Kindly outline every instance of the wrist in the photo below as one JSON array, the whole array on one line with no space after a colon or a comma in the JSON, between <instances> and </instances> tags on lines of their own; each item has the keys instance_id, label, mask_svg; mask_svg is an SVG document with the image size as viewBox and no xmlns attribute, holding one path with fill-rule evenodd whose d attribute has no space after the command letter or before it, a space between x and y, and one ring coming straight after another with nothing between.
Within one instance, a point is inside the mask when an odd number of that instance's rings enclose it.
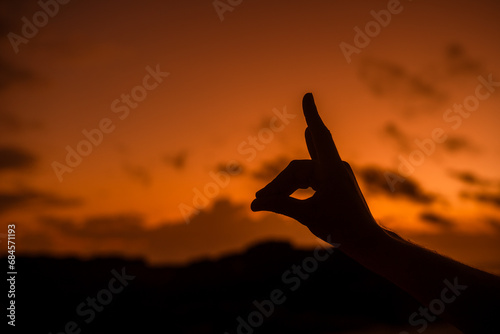
<instances>
[{"instance_id":1,"label":"wrist","mask_svg":"<svg viewBox=\"0 0 500 334\"><path fill-rule=\"evenodd\" d=\"M362 255L371 253L375 250L380 250L382 245L387 245L388 241L394 240L382 227L378 225L374 219L370 218L371 221L362 228L347 234L340 242L342 246L341 247L347 255Z\"/></svg>"}]
</instances>

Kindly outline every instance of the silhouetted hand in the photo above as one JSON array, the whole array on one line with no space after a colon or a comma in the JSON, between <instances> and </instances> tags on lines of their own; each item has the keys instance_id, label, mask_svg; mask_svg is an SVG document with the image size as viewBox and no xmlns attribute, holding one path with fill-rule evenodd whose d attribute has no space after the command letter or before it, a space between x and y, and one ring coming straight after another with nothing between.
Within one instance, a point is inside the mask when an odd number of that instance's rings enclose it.
<instances>
[{"instance_id":1,"label":"silhouetted hand","mask_svg":"<svg viewBox=\"0 0 500 334\"><path fill-rule=\"evenodd\" d=\"M447 320L465 333L500 333L500 323L496 320L500 311L500 277L471 267L438 254L403 239L393 232L380 227L375 221L366 203L350 166L341 160L329 130L323 123L317 111L312 94L308 93L303 97L303 109L307 124L305 136L311 160L293 160L273 181L256 193L256 199L250 204L253 211L269 211L285 215L295 219L306 226L317 236L330 243L340 243L344 253L367 268L391 281L420 301L423 306L430 306L452 290L456 292L456 298L451 301L436 314ZM302 200L290 197L298 188L305 189L311 186L316 192L312 197ZM451 280L455 285L450 288Z\"/></svg>"},{"instance_id":2,"label":"silhouetted hand","mask_svg":"<svg viewBox=\"0 0 500 334\"><path fill-rule=\"evenodd\" d=\"M323 122L318 113L312 94L308 92L303 99L303 111L308 126L305 132L305 138L311 160L293 160L273 181L256 193L256 198L251 205L252 211L269 211L285 215L295 219L309 228L312 233L328 242L334 241L342 244L360 242L374 233L383 232L372 216L361 192L351 168L348 163L341 160L330 132ZM315 191L313 196L303 201L289 196L299 188L304 189L310 187Z\"/></svg>"}]
</instances>

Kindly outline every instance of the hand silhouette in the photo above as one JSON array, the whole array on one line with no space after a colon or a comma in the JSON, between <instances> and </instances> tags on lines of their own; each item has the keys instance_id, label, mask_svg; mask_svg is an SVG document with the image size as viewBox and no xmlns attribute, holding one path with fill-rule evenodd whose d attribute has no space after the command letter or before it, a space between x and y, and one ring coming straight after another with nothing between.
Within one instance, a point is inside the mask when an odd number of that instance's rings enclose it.
<instances>
[{"instance_id":1,"label":"hand silhouette","mask_svg":"<svg viewBox=\"0 0 500 334\"><path fill-rule=\"evenodd\" d=\"M371 214L349 164L341 160L331 135L319 116L311 92L303 97L303 111L308 126L305 133L306 143L312 160L294 160L272 181L257 193L250 207L254 211L269 211L285 215L295 219L309 228L312 233L330 243L334 242L342 245L340 250L362 265L392 282L413 296L424 305L430 305L443 298L452 289L458 293L456 298L437 314L447 320L465 333L500 333L500 323L496 319L500 311L500 277L474 268L440 255L401 238L397 234L379 226ZM311 186L315 191L313 196L303 201L290 196L298 189L305 189ZM450 288L451 280L457 285ZM427 325L417 330L422 332Z\"/></svg>"},{"instance_id":2,"label":"hand silhouette","mask_svg":"<svg viewBox=\"0 0 500 334\"><path fill-rule=\"evenodd\" d=\"M295 219L309 228L312 233L324 240L330 242L328 235L336 242L343 244L361 242L375 233L384 233L373 218L361 192L351 168L348 163L341 160L330 132L323 122L318 113L312 94L307 92L302 101L304 115L308 126L305 132L305 138L311 160L293 160L273 181L256 193L256 198L251 205L252 211L269 211L285 215ZM313 196L303 201L289 196L298 189L305 189L309 187L316 191Z\"/></svg>"}]
</instances>

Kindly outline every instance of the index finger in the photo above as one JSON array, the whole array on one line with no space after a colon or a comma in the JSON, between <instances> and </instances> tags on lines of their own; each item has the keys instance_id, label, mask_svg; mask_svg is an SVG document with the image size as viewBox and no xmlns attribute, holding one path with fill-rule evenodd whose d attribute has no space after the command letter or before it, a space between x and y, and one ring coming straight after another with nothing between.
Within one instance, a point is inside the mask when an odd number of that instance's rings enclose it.
<instances>
[{"instance_id":1,"label":"index finger","mask_svg":"<svg viewBox=\"0 0 500 334\"><path fill-rule=\"evenodd\" d=\"M302 102L304 114L315 149L320 165L324 166L330 170L337 170L343 168L343 164L336 147L330 132L323 122L317 110L312 93L305 94Z\"/></svg>"}]
</instances>

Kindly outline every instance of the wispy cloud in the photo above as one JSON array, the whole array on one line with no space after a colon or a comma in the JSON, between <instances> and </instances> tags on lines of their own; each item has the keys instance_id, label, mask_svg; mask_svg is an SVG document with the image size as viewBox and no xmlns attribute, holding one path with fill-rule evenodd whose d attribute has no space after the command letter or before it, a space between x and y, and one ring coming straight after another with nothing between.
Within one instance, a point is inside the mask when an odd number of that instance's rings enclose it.
<instances>
[{"instance_id":1,"label":"wispy cloud","mask_svg":"<svg viewBox=\"0 0 500 334\"><path fill-rule=\"evenodd\" d=\"M52 193L26 189L12 192L0 192L0 214L8 211L20 209L24 210L28 210L32 208L38 209L41 208L56 208L77 206L83 203L81 199L75 198L63 197L54 193Z\"/></svg>"},{"instance_id":2,"label":"wispy cloud","mask_svg":"<svg viewBox=\"0 0 500 334\"><path fill-rule=\"evenodd\" d=\"M431 83L426 80L421 76L411 73L402 66L389 61L374 59L365 59L360 66L359 73L360 77L374 94L383 97L413 99L425 99L434 102L440 102L445 99L446 95Z\"/></svg>"},{"instance_id":3,"label":"wispy cloud","mask_svg":"<svg viewBox=\"0 0 500 334\"><path fill-rule=\"evenodd\" d=\"M23 149L17 147L9 146L0 147L0 171L7 170L17 170L29 168L34 166L37 160L35 155Z\"/></svg>"},{"instance_id":4,"label":"wispy cloud","mask_svg":"<svg viewBox=\"0 0 500 334\"><path fill-rule=\"evenodd\" d=\"M31 129L35 129L40 128L41 124L40 121L32 120L28 120L24 119L18 115L10 112L0 110L0 130L4 133L15 133L26 130Z\"/></svg>"},{"instance_id":5,"label":"wispy cloud","mask_svg":"<svg viewBox=\"0 0 500 334\"><path fill-rule=\"evenodd\" d=\"M432 225L442 227L440 228L448 229L454 226L455 224L449 219L438 213L425 211L421 213L419 217L423 221Z\"/></svg>"},{"instance_id":6,"label":"wispy cloud","mask_svg":"<svg viewBox=\"0 0 500 334\"><path fill-rule=\"evenodd\" d=\"M487 204L492 206L498 209L500 209L500 193L496 192L485 192L487 191L474 192L464 191L459 195L463 198L475 201L482 204Z\"/></svg>"},{"instance_id":7,"label":"wispy cloud","mask_svg":"<svg viewBox=\"0 0 500 334\"><path fill-rule=\"evenodd\" d=\"M179 170L183 170L186 166L186 164L188 157L188 152L187 150L183 150L176 153L167 155L163 159L166 164L171 166L175 169Z\"/></svg>"},{"instance_id":8,"label":"wispy cloud","mask_svg":"<svg viewBox=\"0 0 500 334\"><path fill-rule=\"evenodd\" d=\"M293 235L305 235L308 230L299 224L292 224L275 215L260 215L252 220L246 213L243 206L231 202L225 199L221 199L209 210L203 211L192 219L191 224L186 224L182 221L165 223L149 229L140 215L128 213L87 218L83 222L79 222L52 217L44 217L39 220L43 226L42 234L52 236L53 242L57 243L68 252L90 255L101 254L108 254L118 251L127 256L144 256L153 262L180 262L208 256L218 256L222 253L241 250L257 240L268 239L288 238ZM311 236L311 242L315 237Z\"/></svg>"},{"instance_id":9,"label":"wispy cloud","mask_svg":"<svg viewBox=\"0 0 500 334\"><path fill-rule=\"evenodd\" d=\"M465 184L469 185L480 186L487 186L492 184L492 181L481 177L470 171L463 171L449 170L449 175Z\"/></svg>"},{"instance_id":10,"label":"wispy cloud","mask_svg":"<svg viewBox=\"0 0 500 334\"><path fill-rule=\"evenodd\" d=\"M93 239L99 240L113 238L120 238L129 239L144 232L144 223L141 215L134 214L117 214L119 215L96 216L87 218L82 224L76 224L70 220L51 217L43 217L40 219L44 226L53 228L69 237L73 237Z\"/></svg>"},{"instance_id":11,"label":"wispy cloud","mask_svg":"<svg viewBox=\"0 0 500 334\"><path fill-rule=\"evenodd\" d=\"M152 181L152 178L151 174L147 168L143 166L137 165L133 165L128 163L124 163L126 164L123 164L123 169L129 177L133 180L138 182L144 186L146 187L151 185Z\"/></svg>"},{"instance_id":12,"label":"wispy cloud","mask_svg":"<svg viewBox=\"0 0 500 334\"><path fill-rule=\"evenodd\" d=\"M467 54L463 46L457 43L453 43L448 46L446 50L445 56L444 67L447 71L450 76L462 75L464 74L468 75L470 74L475 75L482 71L482 64L478 60L474 59Z\"/></svg>"},{"instance_id":13,"label":"wispy cloud","mask_svg":"<svg viewBox=\"0 0 500 334\"><path fill-rule=\"evenodd\" d=\"M23 82L32 80L36 77L33 72L27 69L21 68L6 60L0 57L0 90L5 89L11 85L18 82Z\"/></svg>"},{"instance_id":14,"label":"wispy cloud","mask_svg":"<svg viewBox=\"0 0 500 334\"><path fill-rule=\"evenodd\" d=\"M382 194L390 197L406 199L421 204L428 204L433 202L438 199L436 195L425 192L417 181L411 178L406 178L404 182L398 182L394 185L394 189L391 188L387 179L388 173L392 173L393 175L397 175L396 171L387 170L374 166L367 166L354 169L359 175L364 185L366 185L368 191L375 194Z\"/></svg>"},{"instance_id":15,"label":"wispy cloud","mask_svg":"<svg viewBox=\"0 0 500 334\"><path fill-rule=\"evenodd\" d=\"M471 144L470 140L464 137L460 136L454 136L450 135L443 143L443 147L449 152L451 153L455 153L461 151L476 151L475 147Z\"/></svg>"},{"instance_id":16,"label":"wispy cloud","mask_svg":"<svg viewBox=\"0 0 500 334\"><path fill-rule=\"evenodd\" d=\"M389 122L382 128L382 133L385 137L390 139L396 143L400 149L404 151L408 151L415 147L415 139L419 138L416 136L412 136L404 131L400 126L393 122ZM441 144L446 152L453 153L457 153L463 151L476 152L477 150L468 138L462 136L452 135L447 135L446 140Z\"/></svg>"},{"instance_id":17,"label":"wispy cloud","mask_svg":"<svg viewBox=\"0 0 500 334\"><path fill-rule=\"evenodd\" d=\"M289 163L291 159L285 156L279 156L272 160L264 161L258 169L252 172L252 177L258 180L266 182L273 180Z\"/></svg>"},{"instance_id":18,"label":"wispy cloud","mask_svg":"<svg viewBox=\"0 0 500 334\"><path fill-rule=\"evenodd\" d=\"M411 143L409 136L403 131L402 131L400 127L393 122L389 122L383 127L382 132L384 136L394 141L398 145L400 149L405 150L403 151L409 150Z\"/></svg>"}]
</instances>

